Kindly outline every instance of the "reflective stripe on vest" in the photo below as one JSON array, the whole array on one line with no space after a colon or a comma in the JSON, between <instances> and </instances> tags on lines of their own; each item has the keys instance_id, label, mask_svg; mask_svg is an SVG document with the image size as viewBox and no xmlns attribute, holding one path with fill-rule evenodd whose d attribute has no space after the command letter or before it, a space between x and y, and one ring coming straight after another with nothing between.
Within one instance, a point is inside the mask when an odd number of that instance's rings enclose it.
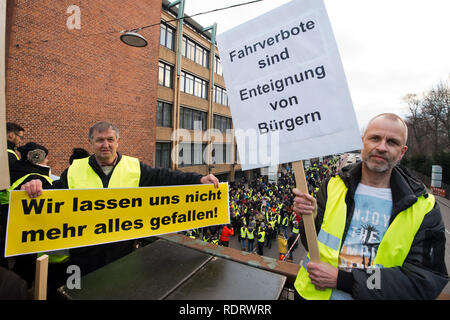
<instances>
[{"instance_id":1,"label":"reflective stripe on vest","mask_svg":"<svg viewBox=\"0 0 450 320\"><path fill-rule=\"evenodd\" d=\"M402 266L410 250L414 238L426 214L432 210L435 204L435 199L433 195L429 194L427 198L420 196L417 201L412 206L398 214L388 228L380 243L373 265L376 267L389 267ZM345 202L345 198L348 190L340 177L334 177L328 182L327 192L328 196L324 215L324 219L318 237L318 244L321 261L328 263L338 268L340 248L346 221L347 206ZM309 277L306 266L309 261L309 253L298 274L294 285L298 293L305 299L322 300L326 300L330 298L333 289L328 288L322 291L316 290Z\"/></svg>"},{"instance_id":2,"label":"reflective stripe on vest","mask_svg":"<svg viewBox=\"0 0 450 320\"><path fill-rule=\"evenodd\" d=\"M8 149L7 148L7 152L8 152L14 155L17 159L18 160L20 160L19 156L17 154L14 150Z\"/></svg>"},{"instance_id":3,"label":"reflective stripe on vest","mask_svg":"<svg viewBox=\"0 0 450 320\"><path fill-rule=\"evenodd\" d=\"M273 230L275 227L276 221L274 220L270 221L269 223Z\"/></svg>"},{"instance_id":4,"label":"reflective stripe on vest","mask_svg":"<svg viewBox=\"0 0 450 320\"><path fill-rule=\"evenodd\" d=\"M9 193L5 190L1 191L0 192L0 204L8 204L9 202Z\"/></svg>"},{"instance_id":5,"label":"reflective stripe on vest","mask_svg":"<svg viewBox=\"0 0 450 320\"><path fill-rule=\"evenodd\" d=\"M69 189L101 189L104 187L101 179L89 164L89 158L75 159L69 168L67 177ZM108 185L108 188L116 188L139 187L140 173L140 166L139 159L126 156L122 156L120 160L115 166Z\"/></svg>"},{"instance_id":6,"label":"reflective stripe on vest","mask_svg":"<svg viewBox=\"0 0 450 320\"><path fill-rule=\"evenodd\" d=\"M53 180L48 176L36 173L31 173L22 177L17 180L7 189L0 194L0 204L8 204L9 202L9 197L10 191L14 190L15 189L24 181L30 176L33 175L39 176L45 178L52 186Z\"/></svg>"},{"instance_id":7,"label":"reflective stripe on vest","mask_svg":"<svg viewBox=\"0 0 450 320\"><path fill-rule=\"evenodd\" d=\"M37 256L39 257L45 254L49 256L49 263L53 264L62 263L63 263L69 260L70 257L68 249L64 249L62 250L58 250L47 253L38 253Z\"/></svg>"}]
</instances>

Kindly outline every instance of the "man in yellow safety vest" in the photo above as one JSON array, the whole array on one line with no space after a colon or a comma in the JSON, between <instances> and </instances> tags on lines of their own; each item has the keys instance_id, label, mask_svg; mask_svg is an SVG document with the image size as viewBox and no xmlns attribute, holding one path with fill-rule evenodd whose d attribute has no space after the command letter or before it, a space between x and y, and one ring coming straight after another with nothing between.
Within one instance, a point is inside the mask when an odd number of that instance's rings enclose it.
<instances>
[{"instance_id":1,"label":"man in yellow safety vest","mask_svg":"<svg viewBox=\"0 0 450 320\"><path fill-rule=\"evenodd\" d=\"M115 125L107 122L98 122L89 129L89 143L94 154L89 157L75 160L61 175L60 180L54 182L52 188L57 189L117 188L153 186L193 184L213 184L218 188L219 180L211 174L205 176L195 173L188 173L161 168L154 168L147 165L135 158L120 154L117 150L119 146L119 130ZM70 250L70 262L80 267L82 275L89 273L131 252L136 247L133 240L79 248ZM21 189L26 191L31 198L39 196L42 192L42 184L40 180L33 180L23 185Z\"/></svg>"},{"instance_id":2,"label":"man in yellow safety vest","mask_svg":"<svg viewBox=\"0 0 450 320\"><path fill-rule=\"evenodd\" d=\"M20 159L19 156L16 151L16 148L19 147L24 138L24 133L25 129L21 126L17 124L12 122L8 122L6 126L7 128L7 144L8 160L10 168L11 169L12 164L16 161Z\"/></svg>"},{"instance_id":3,"label":"man in yellow safety vest","mask_svg":"<svg viewBox=\"0 0 450 320\"><path fill-rule=\"evenodd\" d=\"M376 116L369 122L363 136L362 161L343 168L338 176L330 178L323 183L318 194L317 200L295 188L294 211L301 215L314 215L318 234L318 245L321 262L309 262L309 254L299 272L294 285L300 299L435 299L448 282L448 277L444 260L445 240L445 231L439 207L432 194L428 193L424 185L406 169L398 165L406 151L407 127L404 121L396 115L388 113ZM307 245L302 218L300 228L301 240L307 250Z\"/></svg>"},{"instance_id":4,"label":"man in yellow safety vest","mask_svg":"<svg viewBox=\"0 0 450 320\"><path fill-rule=\"evenodd\" d=\"M243 225L240 228L240 232L239 239L241 247L241 250L244 251L246 250L246 245L245 240L246 242L247 234L248 230L246 225L245 224L241 224Z\"/></svg>"},{"instance_id":5,"label":"man in yellow safety vest","mask_svg":"<svg viewBox=\"0 0 450 320\"><path fill-rule=\"evenodd\" d=\"M30 142L18 148L18 150L23 157L13 163L10 169L11 173L11 186L0 194L0 203L2 206L2 226L5 226L8 218L9 197L11 190L20 190L21 185L33 179L39 179L45 188L50 188L52 184L52 180L50 177L50 169L47 165L48 161L48 151L45 147L34 142ZM12 258L11 261L14 261L12 270L18 274L23 279L27 282L28 288L31 288L35 273L35 263L36 255L31 254L27 255L22 255ZM5 243L5 233L0 230L0 245L2 256ZM1 264L4 266L8 264L6 259L0 258ZM55 260L50 259L50 263ZM54 258L53 254L50 258Z\"/></svg>"},{"instance_id":6,"label":"man in yellow safety vest","mask_svg":"<svg viewBox=\"0 0 450 320\"><path fill-rule=\"evenodd\" d=\"M9 121L6 125L7 148L8 162L9 167L10 185L16 181L11 179L12 173L12 168L15 162L16 162L20 159L19 155L16 150L20 145L24 138L24 128L17 124ZM6 224L9 206L8 205L9 198L9 194L7 190L0 190L0 250L3 254L4 249L6 232ZM0 266L8 268L8 263L6 258L0 257Z\"/></svg>"}]
</instances>

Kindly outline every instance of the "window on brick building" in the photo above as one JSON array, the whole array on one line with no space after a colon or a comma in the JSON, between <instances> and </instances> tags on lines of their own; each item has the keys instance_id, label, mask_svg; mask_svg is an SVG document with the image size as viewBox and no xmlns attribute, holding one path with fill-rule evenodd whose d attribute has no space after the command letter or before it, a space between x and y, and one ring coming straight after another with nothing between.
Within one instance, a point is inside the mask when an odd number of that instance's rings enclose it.
<instances>
[{"instance_id":1,"label":"window on brick building","mask_svg":"<svg viewBox=\"0 0 450 320\"><path fill-rule=\"evenodd\" d=\"M220 58L216 56L215 58L214 65L215 65L214 68L215 73L221 76L223 76L223 72L221 63Z\"/></svg>"},{"instance_id":2,"label":"window on brick building","mask_svg":"<svg viewBox=\"0 0 450 320\"><path fill-rule=\"evenodd\" d=\"M171 143L169 142L156 142L155 166L155 167L170 168L171 154Z\"/></svg>"},{"instance_id":3,"label":"window on brick building","mask_svg":"<svg viewBox=\"0 0 450 320\"><path fill-rule=\"evenodd\" d=\"M179 145L178 156L179 166L184 167L194 165L201 165L206 163L204 157L204 153L207 145L206 143L194 142L190 143L181 142Z\"/></svg>"},{"instance_id":4,"label":"window on brick building","mask_svg":"<svg viewBox=\"0 0 450 320\"><path fill-rule=\"evenodd\" d=\"M181 51L183 56L201 65L206 68L209 68L209 51L190 39L185 36L183 36L182 41L182 46Z\"/></svg>"},{"instance_id":5,"label":"window on brick building","mask_svg":"<svg viewBox=\"0 0 450 320\"><path fill-rule=\"evenodd\" d=\"M214 88L214 102L220 104L228 106L228 98L226 89L220 87L215 85Z\"/></svg>"},{"instance_id":6,"label":"window on brick building","mask_svg":"<svg viewBox=\"0 0 450 320\"><path fill-rule=\"evenodd\" d=\"M232 122L231 118L219 115L214 115L213 120L213 126L214 128L219 130L224 133L226 133L227 130L231 130L232 126Z\"/></svg>"},{"instance_id":7,"label":"window on brick building","mask_svg":"<svg viewBox=\"0 0 450 320\"><path fill-rule=\"evenodd\" d=\"M213 144L212 147L212 154L211 152L212 158L212 163L215 164L228 164L232 163L232 151L233 145L231 144Z\"/></svg>"},{"instance_id":8,"label":"window on brick building","mask_svg":"<svg viewBox=\"0 0 450 320\"><path fill-rule=\"evenodd\" d=\"M165 22L161 20L160 29L160 44L172 50L174 50L175 29L170 26Z\"/></svg>"},{"instance_id":9,"label":"window on brick building","mask_svg":"<svg viewBox=\"0 0 450 320\"><path fill-rule=\"evenodd\" d=\"M191 130L201 130L205 131L207 128L207 112L205 112L185 107L180 107L180 122L179 124L180 128Z\"/></svg>"},{"instance_id":10,"label":"window on brick building","mask_svg":"<svg viewBox=\"0 0 450 320\"><path fill-rule=\"evenodd\" d=\"M208 81L202 79L186 72L181 70L180 85L180 89L182 92L190 94L201 98L208 99Z\"/></svg>"},{"instance_id":11,"label":"window on brick building","mask_svg":"<svg viewBox=\"0 0 450 320\"><path fill-rule=\"evenodd\" d=\"M173 79L174 67L170 65L163 62L159 61L159 69L158 80L158 84L167 87L172 88Z\"/></svg>"},{"instance_id":12,"label":"window on brick building","mask_svg":"<svg viewBox=\"0 0 450 320\"><path fill-rule=\"evenodd\" d=\"M156 116L157 122L157 126L164 127L172 127L172 111L173 105L170 103L165 102L161 101L157 101L157 118Z\"/></svg>"}]
</instances>

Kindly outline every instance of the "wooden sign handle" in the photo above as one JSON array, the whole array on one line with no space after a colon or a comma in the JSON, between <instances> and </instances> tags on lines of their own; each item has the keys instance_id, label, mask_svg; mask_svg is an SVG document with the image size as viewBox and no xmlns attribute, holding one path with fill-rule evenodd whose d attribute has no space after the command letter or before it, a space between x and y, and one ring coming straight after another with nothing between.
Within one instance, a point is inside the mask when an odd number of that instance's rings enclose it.
<instances>
[{"instance_id":1,"label":"wooden sign handle","mask_svg":"<svg viewBox=\"0 0 450 320\"><path fill-rule=\"evenodd\" d=\"M303 215L302 218L304 225L307 241L310 257L311 262L320 262L320 258L318 246L317 235L313 215ZM296 182L296 188L300 190L303 193L309 194L305 175L302 161L297 161L292 163Z\"/></svg>"},{"instance_id":2,"label":"wooden sign handle","mask_svg":"<svg viewBox=\"0 0 450 320\"><path fill-rule=\"evenodd\" d=\"M46 300L47 298L47 288L48 266L48 262L49 258L48 255L42 255L41 257L37 258L36 263L35 286L35 300Z\"/></svg>"}]
</instances>

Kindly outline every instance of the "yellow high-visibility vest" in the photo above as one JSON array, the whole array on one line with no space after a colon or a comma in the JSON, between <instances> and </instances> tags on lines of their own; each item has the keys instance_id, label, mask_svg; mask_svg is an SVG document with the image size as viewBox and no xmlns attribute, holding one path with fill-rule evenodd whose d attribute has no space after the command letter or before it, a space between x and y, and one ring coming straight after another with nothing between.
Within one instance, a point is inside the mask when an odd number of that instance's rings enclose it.
<instances>
[{"instance_id":1,"label":"yellow high-visibility vest","mask_svg":"<svg viewBox=\"0 0 450 320\"><path fill-rule=\"evenodd\" d=\"M7 189L1 192L0 197L0 204L8 204L9 202L9 197L10 191L11 191L17 188L22 182L26 180L29 176L34 175L40 176L44 178L51 184L53 183L53 180L48 176L36 173L31 173L22 177L17 180Z\"/></svg>"},{"instance_id":2,"label":"yellow high-visibility vest","mask_svg":"<svg viewBox=\"0 0 450 320\"><path fill-rule=\"evenodd\" d=\"M244 226L242 226L240 232L241 238L246 238L247 234L247 228Z\"/></svg>"},{"instance_id":3,"label":"yellow high-visibility vest","mask_svg":"<svg viewBox=\"0 0 450 320\"><path fill-rule=\"evenodd\" d=\"M89 158L75 159L70 167L69 166L67 177L69 189L100 189L104 187L101 179L89 164ZM116 165L114 169L107 188L116 188L139 187L140 173L140 166L139 159L126 156L122 156L120 160Z\"/></svg>"},{"instance_id":4,"label":"yellow high-visibility vest","mask_svg":"<svg viewBox=\"0 0 450 320\"><path fill-rule=\"evenodd\" d=\"M287 227L289 223L289 220L287 216L286 215L283 219L282 224L283 226Z\"/></svg>"},{"instance_id":5,"label":"yellow high-visibility vest","mask_svg":"<svg viewBox=\"0 0 450 320\"><path fill-rule=\"evenodd\" d=\"M95 172L89 164L89 157L81 159L75 159L70 167L69 166L67 177L69 189L92 189L96 188L101 189L104 187L100 177ZM140 164L138 159L126 156L122 156L120 160L115 167L107 187L114 188L139 187L140 173ZM65 252L62 254L56 255L50 254L50 263L66 262L69 258L69 254Z\"/></svg>"},{"instance_id":6,"label":"yellow high-visibility vest","mask_svg":"<svg viewBox=\"0 0 450 320\"><path fill-rule=\"evenodd\" d=\"M412 206L401 212L396 216L394 220L389 226L380 244L375 258L373 264L374 267L380 267L389 268L397 266L402 266L410 250L414 238L426 214L432 210L435 204L435 197L430 194L425 198L422 194ZM327 188L328 195L324 217L321 229L318 235L318 246L321 261L332 265L337 268L342 240L345 227L347 207L345 199L348 190L341 178L337 176L330 179ZM330 299L332 292L331 287L324 290L316 290L315 286L311 283L306 267L310 259L309 253L298 274L294 285L298 293L304 298L310 300L326 300Z\"/></svg>"},{"instance_id":7,"label":"yellow high-visibility vest","mask_svg":"<svg viewBox=\"0 0 450 320\"><path fill-rule=\"evenodd\" d=\"M261 231L257 234L262 236L259 238L258 237L258 242L264 242L265 240L265 231Z\"/></svg>"}]
</instances>

